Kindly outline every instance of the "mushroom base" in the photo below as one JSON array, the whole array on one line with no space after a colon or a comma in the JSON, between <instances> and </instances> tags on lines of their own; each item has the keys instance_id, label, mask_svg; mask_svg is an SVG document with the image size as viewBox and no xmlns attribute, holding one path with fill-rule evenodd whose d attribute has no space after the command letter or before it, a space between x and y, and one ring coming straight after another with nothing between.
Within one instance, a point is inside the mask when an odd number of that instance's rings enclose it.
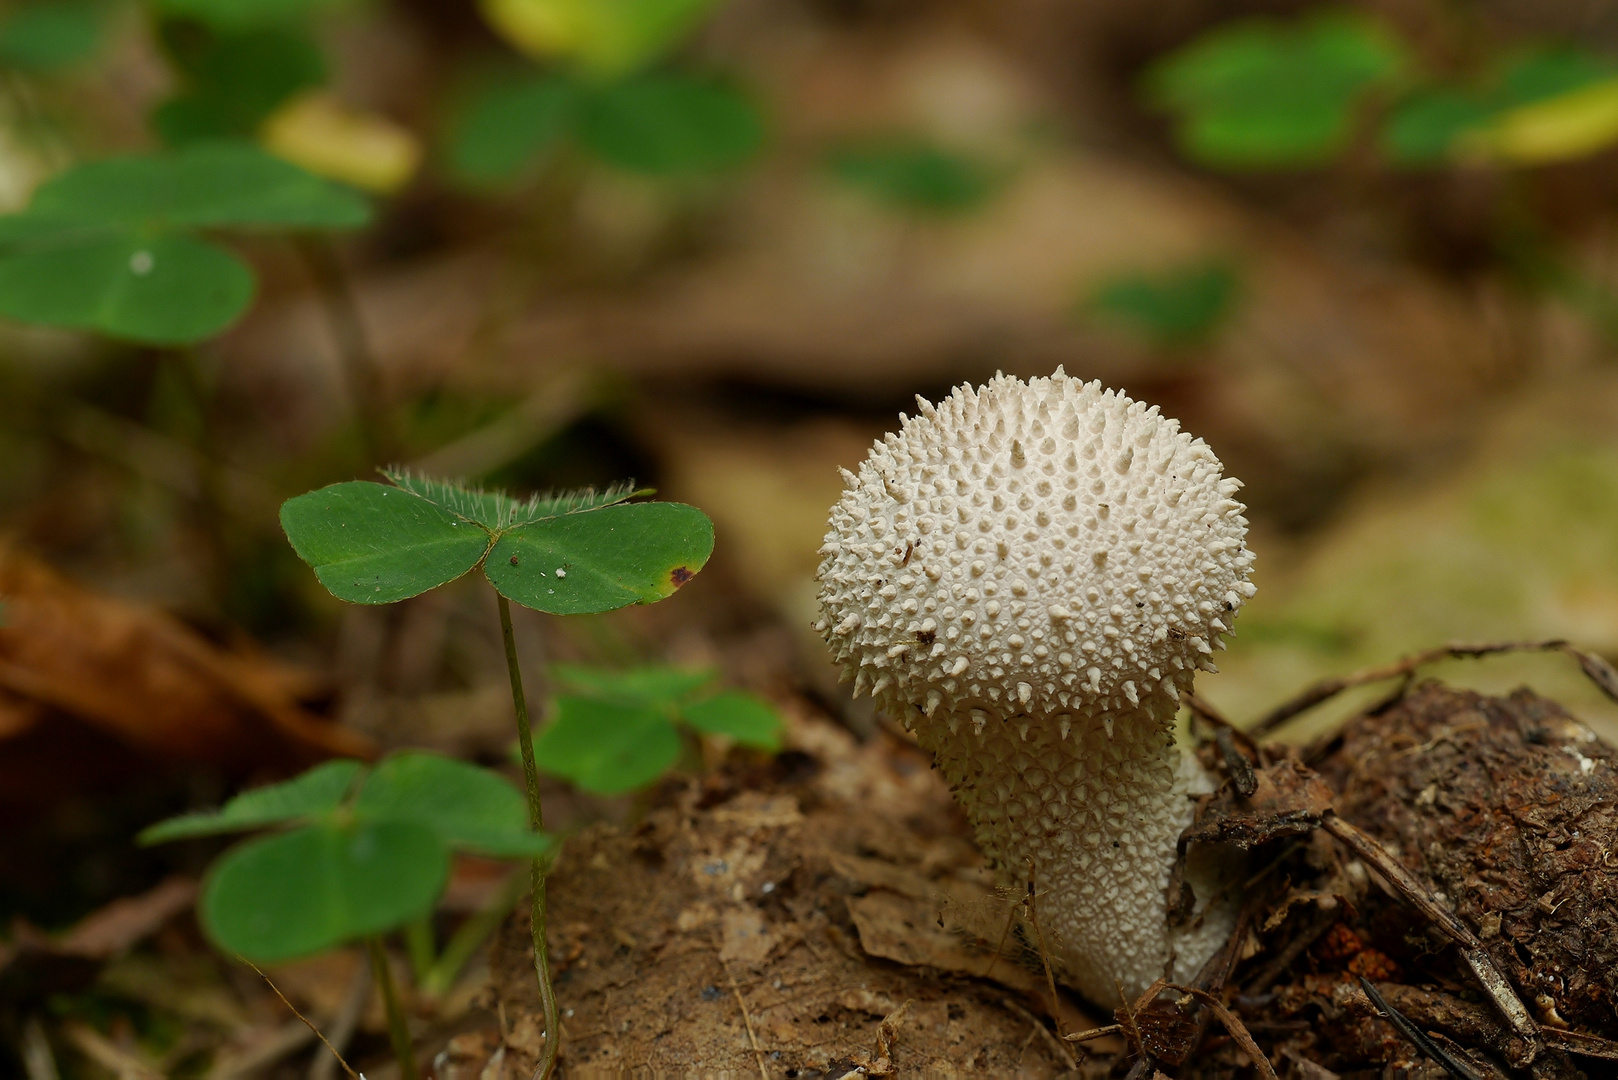
<instances>
[{"instance_id":1,"label":"mushroom base","mask_svg":"<svg viewBox=\"0 0 1618 1080\"><path fill-rule=\"evenodd\" d=\"M1068 712L1065 738L1057 719L1029 715L974 724L967 712L939 710L930 718L913 712L913 727L922 746L930 750L973 825L977 841L1012 883L1026 884L1031 870L1037 883L1039 924L1052 962L1068 984L1096 1003L1117 1005L1120 992L1130 1001L1163 974L1190 979L1227 938L1235 923L1235 903L1222 898L1224 864L1210 852L1190 859L1184 878L1198 900L1192 916L1176 929L1168 925L1167 891L1180 834L1192 820L1194 796L1212 788L1200 766L1175 745L1172 731L1173 701L1163 694L1161 701L1144 701L1134 714Z\"/></svg>"}]
</instances>

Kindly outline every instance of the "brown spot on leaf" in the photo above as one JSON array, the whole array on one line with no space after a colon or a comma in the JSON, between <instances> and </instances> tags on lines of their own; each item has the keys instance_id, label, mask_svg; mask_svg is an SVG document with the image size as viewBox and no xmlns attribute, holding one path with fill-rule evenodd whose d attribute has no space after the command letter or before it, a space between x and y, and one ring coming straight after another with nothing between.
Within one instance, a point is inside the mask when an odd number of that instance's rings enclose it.
<instances>
[{"instance_id":1,"label":"brown spot on leaf","mask_svg":"<svg viewBox=\"0 0 1618 1080\"><path fill-rule=\"evenodd\" d=\"M694 577L694 573L688 568L683 566L679 566L672 569L670 573L670 579L676 590L684 585Z\"/></svg>"},{"instance_id":2,"label":"brown spot on leaf","mask_svg":"<svg viewBox=\"0 0 1618 1080\"><path fill-rule=\"evenodd\" d=\"M517 555L512 555L509 560L509 564L513 566L517 566L519 561Z\"/></svg>"}]
</instances>

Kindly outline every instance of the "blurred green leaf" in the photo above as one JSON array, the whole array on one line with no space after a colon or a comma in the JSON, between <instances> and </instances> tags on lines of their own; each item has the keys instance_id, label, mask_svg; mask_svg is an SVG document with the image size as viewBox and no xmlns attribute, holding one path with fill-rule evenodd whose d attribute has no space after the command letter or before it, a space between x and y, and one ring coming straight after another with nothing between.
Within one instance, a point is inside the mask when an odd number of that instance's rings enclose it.
<instances>
[{"instance_id":1,"label":"blurred green leaf","mask_svg":"<svg viewBox=\"0 0 1618 1080\"><path fill-rule=\"evenodd\" d=\"M186 235L170 233L146 239L136 234L64 243L36 250L0 251L0 315L22 322L99 332L118 338L154 344L180 344L210 337L230 325L250 303L255 288L251 271L233 255L214 245Z\"/></svg>"},{"instance_id":2,"label":"blurred green leaf","mask_svg":"<svg viewBox=\"0 0 1618 1080\"><path fill-rule=\"evenodd\" d=\"M712 734L729 736L744 745L774 751L780 747L781 718L773 707L756 696L745 692L729 690L681 709L684 720L697 729Z\"/></svg>"},{"instance_id":3,"label":"blurred green leaf","mask_svg":"<svg viewBox=\"0 0 1618 1080\"><path fill-rule=\"evenodd\" d=\"M841 147L829 156L830 169L839 179L864 189L883 201L905 208L934 212L959 212L977 208L999 189L1002 179L1000 172L983 162L915 140L903 138Z\"/></svg>"},{"instance_id":4,"label":"blurred green leaf","mask_svg":"<svg viewBox=\"0 0 1618 1080\"><path fill-rule=\"evenodd\" d=\"M580 90L576 83L560 74L538 74L529 78L502 82L487 86L472 96L455 121L450 135L449 156L453 169L465 179L478 184L506 183L519 177L569 133Z\"/></svg>"},{"instance_id":5,"label":"blurred green leaf","mask_svg":"<svg viewBox=\"0 0 1618 1080\"><path fill-rule=\"evenodd\" d=\"M662 176L705 173L736 168L751 159L763 146L764 122L753 101L736 89L718 82L687 75L672 73L642 76L596 89L580 103L575 134L581 145L609 165L634 173Z\"/></svg>"},{"instance_id":6,"label":"blurred green leaf","mask_svg":"<svg viewBox=\"0 0 1618 1080\"><path fill-rule=\"evenodd\" d=\"M223 31L236 31L261 27L293 24L320 12L346 4L349 0L153 0L157 11L166 16L193 18Z\"/></svg>"},{"instance_id":7,"label":"blurred green leaf","mask_svg":"<svg viewBox=\"0 0 1618 1080\"><path fill-rule=\"evenodd\" d=\"M1399 104L1390 114L1381 134L1383 149L1390 160L1400 165L1414 165L1444 159L1460 133L1477 128L1493 114L1488 106L1465 92L1443 88L1416 92Z\"/></svg>"},{"instance_id":8,"label":"blurred green leaf","mask_svg":"<svg viewBox=\"0 0 1618 1080\"><path fill-rule=\"evenodd\" d=\"M1526 164L1587 156L1618 140L1617 69L1610 61L1579 49L1543 47L1518 52L1497 60L1486 78L1471 84L1433 85L1411 93L1392 110L1380 137L1385 155L1394 163L1410 167L1438 163L1460 156Z\"/></svg>"},{"instance_id":9,"label":"blurred green leaf","mask_svg":"<svg viewBox=\"0 0 1618 1080\"><path fill-rule=\"evenodd\" d=\"M694 669L660 665L649 665L627 669L610 669L571 664L554 664L551 669L553 679L560 684L598 699L620 704L670 710L690 695L715 680L719 674L711 669Z\"/></svg>"},{"instance_id":10,"label":"blurred green leaf","mask_svg":"<svg viewBox=\"0 0 1618 1080\"><path fill-rule=\"evenodd\" d=\"M358 937L387 931L431 911L448 875L449 852L434 830L415 822L389 820L342 825L326 822L250 841L231 850L212 867L199 902L199 917L209 936L224 950L263 964L314 954Z\"/></svg>"},{"instance_id":11,"label":"blurred green leaf","mask_svg":"<svg viewBox=\"0 0 1618 1080\"><path fill-rule=\"evenodd\" d=\"M338 807L364 767L358 761L334 760L314 767L294 779L246 791L229 800L220 810L182 815L151 826L139 834L138 842L144 845L191 837L254 829L269 825L309 819L330 813Z\"/></svg>"},{"instance_id":12,"label":"blurred green leaf","mask_svg":"<svg viewBox=\"0 0 1618 1080\"><path fill-rule=\"evenodd\" d=\"M167 143L176 146L223 138L252 136L271 113L298 92L324 83L328 75L323 55L307 33L286 28L268 28L236 33L213 33L188 23L171 23L164 26L165 44L186 82L182 92L159 105L152 117L153 126Z\"/></svg>"},{"instance_id":13,"label":"blurred green leaf","mask_svg":"<svg viewBox=\"0 0 1618 1080\"><path fill-rule=\"evenodd\" d=\"M188 147L165 155L136 155L86 162L55 177L38 188L25 213L39 217L95 225L208 228L353 228L369 223L370 204L356 192L320 179L245 142L217 142Z\"/></svg>"},{"instance_id":14,"label":"blurred green leaf","mask_svg":"<svg viewBox=\"0 0 1618 1080\"><path fill-rule=\"evenodd\" d=\"M296 553L313 568L321 583L339 599L362 604L387 604L419 594L458 578L476 566L490 546L491 535L478 524L406 490L372 482L354 481L332 485L288 500L281 508L281 524Z\"/></svg>"},{"instance_id":15,"label":"blurred green leaf","mask_svg":"<svg viewBox=\"0 0 1618 1080\"><path fill-rule=\"evenodd\" d=\"M651 603L671 595L699 571L713 550L713 525L699 509L679 503L650 502L618 505L558 516L516 527L502 534L485 560L485 574L499 592L520 604L554 614L581 614L608 611L636 603Z\"/></svg>"},{"instance_id":16,"label":"blurred green leaf","mask_svg":"<svg viewBox=\"0 0 1618 1080\"><path fill-rule=\"evenodd\" d=\"M656 710L580 697L564 696L557 698L554 719L534 742L535 761L547 772L564 777L582 789L599 794L616 794L641 787L662 775L678 759L682 745L670 719Z\"/></svg>"},{"instance_id":17,"label":"blurred green leaf","mask_svg":"<svg viewBox=\"0 0 1618 1080\"><path fill-rule=\"evenodd\" d=\"M482 11L495 30L522 51L539 58L567 57L595 76L619 77L637 70L675 47L713 6L717 0L481 0Z\"/></svg>"},{"instance_id":18,"label":"blurred green leaf","mask_svg":"<svg viewBox=\"0 0 1618 1080\"><path fill-rule=\"evenodd\" d=\"M464 762L425 752L400 752L378 764L367 777L353 803L353 813L361 820L388 821L412 821L431 829L452 849L467 849L495 857L538 856L552 848L550 837L530 831L525 797L495 773Z\"/></svg>"},{"instance_id":19,"label":"blurred green leaf","mask_svg":"<svg viewBox=\"0 0 1618 1080\"><path fill-rule=\"evenodd\" d=\"M1551 46L1525 50L1504 58L1487 91L1487 103L1497 108L1506 108L1538 102L1580 89L1613 76L1616 68L1610 60L1581 49Z\"/></svg>"},{"instance_id":20,"label":"blurred green leaf","mask_svg":"<svg viewBox=\"0 0 1618 1080\"><path fill-rule=\"evenodd\" d=\"M1085 304L1087 311L1105 321L1125 326L1159 347L1183 346L1205 340L1232 308L1238 293L1239 281L1234 268L1222 262L1200 263L1159 273L1130 273L1106 280L1095 289Z\"/></svg>"},{"instance_id":21,"label":"blurred green leaf","mask_svg":"<svg viewBox=\"0 0 1618 1080\"><path fill-rule=\"evenodd\" d=\"M49 72L70 66L88 58L99 46L105 14L102 3L71 0L37 0L13 9L0 24L0 65L33 72Z\"/></svg>"},{"instance_id":22,"label":"blurred green leaf","mask_svg":"<svg viewBox=\"0 0 1618 1080\"><path fill-rule=\"evenodd\" d=\"M1147 74L1146 89L1153 103L1177 115L1176 138L1186 155L1213 166L1232 168L1269 168L1320 164L1348 146L1356 114L1368 91L1394 84L1410 66L1405 47L1376 21L1351 12L1326 12L1287 26L1267 20L1247 20L1217 28L1155 63Z\"/></svg>"},{"instance_id":23,"label":"blurred green leaf","mask_svg":"<svg viewBox=\"0 0 1618 1080\"><path fill-rule=\"evenodd\" d=\"M319 179L248 144L215 142L164 155L137 155L95 161L71 168L39 186L25 212L0 217L0 314L19 321L100 332L119 338L154 344L180 344L204 339L227 327L251 302L255 281L249 268L226 250L187 233L200 228L338 228L362 225L369 219L369 205L357 194Z\"/></svg>"}]
</instances>

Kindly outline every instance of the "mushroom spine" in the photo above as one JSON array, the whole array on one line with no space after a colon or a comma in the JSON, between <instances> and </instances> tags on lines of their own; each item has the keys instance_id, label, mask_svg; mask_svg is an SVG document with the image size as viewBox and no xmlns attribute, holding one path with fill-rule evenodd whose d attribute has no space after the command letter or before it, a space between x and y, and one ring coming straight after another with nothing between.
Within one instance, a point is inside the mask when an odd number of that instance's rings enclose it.
<instances>
[{"instance_id":1,"label":"mushroom spine","mask_svg":"<svg viewBox=\"0 0 1618 1080\"><path fill-rule=\"evenodd\" d=\"M1098 1003L1142 992L1173 960L1176 975L1189 978L1228 936L1235 916L1231 900L1219 897L1221 867L1209 853L1194 853L1185 876L1198 901L1190 919L1172 927L1166 894L1179 836L1192 817L1192 795L1211 788L1210 777L1174 743L1173 722L1180 695L1211 662L1243 601L1253 595L1242 505L1214 452L1156 409L1058 371L1051 377L1024 381L1001 375L978 389L960 386L936 406L918 398L919 413L876 443L832 511L819 571L822 632L846 678L917 733L967 811L980 844L1013 881L1022 881L1031 860L1041 889L1041 924L1067 982Z\"/></svg>"}]
</instances>

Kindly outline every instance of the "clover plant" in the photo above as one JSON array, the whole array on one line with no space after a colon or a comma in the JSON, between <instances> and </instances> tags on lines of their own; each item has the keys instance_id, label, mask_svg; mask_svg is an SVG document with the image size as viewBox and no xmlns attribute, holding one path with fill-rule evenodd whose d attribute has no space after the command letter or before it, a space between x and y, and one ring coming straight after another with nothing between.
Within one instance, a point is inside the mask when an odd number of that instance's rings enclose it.
<instances>
[{"instance_id":1,"label":"clover plant","mask_svg":"<svg viewBox=\"0 0 1618 1080\"><path fill-rule=\"evenodd\" d=\"M1456 157L1495 157L1512 163L1527 164L1587 156L1618 141L1618 65L1579 49L1539 47L1494 58L1480 77L1457 82L1433 81L1412 92L1392 110L1381 136L1383 152L1396 164L1414 166L1441 164Z\"/></svg>"},{"instance_id":2,"label":"clover plant","mask_svg":"<svg viewBox=\"0 0 1618 1080\"><path fill-rule=\"evenodd\" d=\"M222 138L252 138L272 113L297 93L324 84L328 74L325 58L306 29L284 25L220 31L191 20L168 20L161 24L159 36L179 78L180 91L157 106L150 119L153 128L171 147Z\"/></svg>"},{"instance_id":3,"label":"clover plant","mask_svg":"<svg viewBox=\"0 0 1618 1080\"><path fill-rule=\"evenodd\" d=\"M975 209L992 197L1003 185L1005 170L955 151L949 150L910 136L900 135L887 138L864 141L835 148L827 158L832 175L894 206L927 213L951 213Z\"/></svg>"},{"instance_id":4,"label":"clover plant","mask_svg":"<svg viewBox=\"0 0 1618 1080\"><path fill-rule=\"evenodd\" d=\"M1529 165L1586 157L1618 142L1618 64L1588 51L1568 46L1541 46L1484 56L1478 70L1445 75L1419 71L1410 48L1384 25L1361 14L1325 9L1290 23L1250 18L1219 26L1153 63L1144 86L1150 103L1175 116L1175 136L1186 155L1208 165L1230 169L1288 168L1326 164L1349 149L1357 121L1382 107L1373 144L1387 163L1403 167L1428 167L1460 160Z\"/></svg>"},{"instance_id":5,"label":"clover plant","mask_svg":"<svg viewBox=\"0 0 1618 1080\"><path fill-rule=\"evenodd\" d=\"M651 665L619 671L561 664L552 667L553 680L571 691L556 696L552 720L535 742L534 751L539 770L563 777L583 789L600 794L616 794L642 786L666 772L680 758L687 741L697 732L730 737L742 745L768 750L779 749L781 720L773 708L759 697L741 691L713 689L718 672Z\"/></svg>"},{"instance_id":6,"label":"clover plant","mask_svg":"<svg viewBox=\"0 0 1618 1080\"><path fill-rule=\"evenodd\" d=\"M728 81L703 74L652 66L684 37L713 5L713 0L486 0L482 8L492 27L520 51L543 63L490 79L470 93L451 126L447 156L454 171L471 184L492 185L518 179L569 143L590 157L625 172L658 177L690 176L733 169L752 159L762 145L765 125L753 101Z\"/></svg>"},{"instance_id":7,"label":"clover plant","mask_svg":"<svg viewBox=\"0 0 1618 1080\"><path fill-rule=\"evenodd\" d=\"M1154 104L1176 115L1176 137L1186 155L1211 165L1236 168L1259 168L1322 163L1348 146L1357 114L1373 91L1397 83L1410 64L1405 46L1379 23L1360 14L1326 10L1289 25L1265 19L1244 20L1219 27L1157 62L1148 73L1147 91Z\"/></svg>"},{"instance_id":8,"label":"clover plant","mask_svg":"<svg viewBox=\"0 0 1618 1080\"><path fill-rule=\"evenodd\" d=\"M246 309L255 289L254 274L240 258L202 234L218 231L319 230L355 228L370 221L370 205L358 194L315 177L246 143L208 143L167 154L117 157L75 166L39 186L25 211L0 217L0 315L23 322L92 331L135 342L173 346L199 341L222 331Z\"/></svg>"},{"instance_id":9,"label":"clover plant","mask_svg":"<svg viewBox=\"0 0 1618 1080\"><path fill-rule=\"evenodd\" d=\"M204 932L222 949L257 963L273 963L317 953L350 941L363 940L372 954L373 970L386 1003L397 1056L406 1075L416 1075L409 1037L381 956L380 935L426 918L433 911L446 882L453 851L466 851L497 858L537 858L551 848L550 838L529 828L524 798L500 777L475 766L425 752L401 752L369 768L352 759L326 762L289 781L244 792L216 811L187 814L149 827L138 838L145 844L228 833L275 830L232 848L211 866L198 906Z\"/></svg>"},{"instance_id":10,"label":"clover plant","mask_svg":"<svg viewBox=\"0 0 1618 1080\"><path fill-rule=\"evenodd\" d=\"M536 835L544 825L532 735L517 657L509 600L552 614L596 613L667 598L704 566L713 546L713 525L699 509L678 503L628 501L647 492L625 485L602 492L586 491L518 498L397 471L383 472L390 484L362 481L338 483L287 501L280 518L290 543L332 595L352 603L383 604L413 597L479 568L496 592L527 792L529 824ZM555 1065L558 1017L546 945L545 865L537 855L531 862L533 946L547 1033L537 1076L542 1080Z\"/></svg>"},{"instance_id":11,"label":"clover plant","mask_svg":"<svg viewBox=\"0 0 1618 1080\"><path fill-rule=\"evenodd\" d=\"M1084 312L1094 318L1130 329L1161 349L1181 347L1204 342L1235 305L1240 283L1236 270L1225 261L1200 261L1159 272L1132 272L1115 275L1099 283L1084 301Z\"/></svg>"}]
</instances>

